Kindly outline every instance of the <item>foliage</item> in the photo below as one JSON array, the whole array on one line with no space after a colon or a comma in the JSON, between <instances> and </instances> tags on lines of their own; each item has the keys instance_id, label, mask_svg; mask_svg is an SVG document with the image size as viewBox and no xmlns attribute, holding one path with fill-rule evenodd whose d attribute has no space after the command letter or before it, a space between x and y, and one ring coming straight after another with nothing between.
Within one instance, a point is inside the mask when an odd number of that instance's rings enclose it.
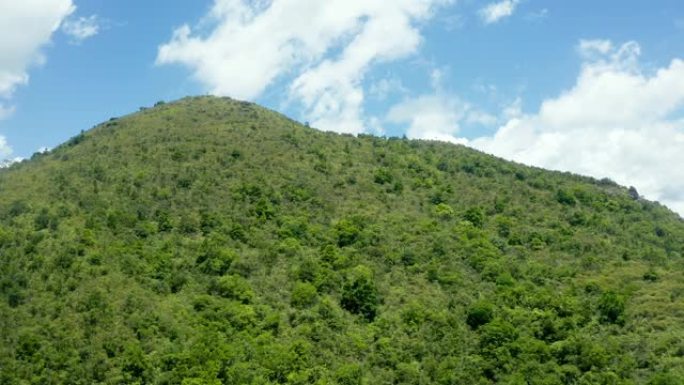
<instances>
[{"instance_id":1,"label":"foliage","mask_svg":"<svg viewBox=\"0 0 684 385\"><path fill-rule=\"evenodd\" d=\"M373 321L377 313L378 301L377 291L373 282L372 274L370 270L364 266L357 266L350 277L342 288L341 297L341 306L345 309L352 313L362 315L367 321Z\"/></svg>"},{"instance_id":2,"label":"foliage","mask_svg":"<svg viewBox=\"0 0 684 385\"><path fill-rule=\"evenodd\" d=\"M613 182L526 167L451 144L362 135L355 136L318 132L253 104L223 98L199 97L164 103L100 124L53 150L0 171L0 384L543 384L681 384L684 377L684 222L674 213Z\"/></svg>"},{"instance_id":3,"label":"foliage","mask_svg":"<svg viewBox=\"0 0 684 385\"><path fill-rule=\"evenodd\" d=\"M598 307L602 321L610 323L624 324L625 303L623 298L615 293L611 292L607 292L601 296Z\"/></svg>"},{"instance_id":4,"label":"foliage","mask_svg":"<svg viewBox=\"0 0 684 385\"><path fill-rule=\"evenodd\" d=\"M493 319L494 315L494 307L491 303L485 302L480 302L475 304L468 309L466 318L466 322L471 328L476 329L483 325L487 324Z\"/></svg>"}]
</instances>

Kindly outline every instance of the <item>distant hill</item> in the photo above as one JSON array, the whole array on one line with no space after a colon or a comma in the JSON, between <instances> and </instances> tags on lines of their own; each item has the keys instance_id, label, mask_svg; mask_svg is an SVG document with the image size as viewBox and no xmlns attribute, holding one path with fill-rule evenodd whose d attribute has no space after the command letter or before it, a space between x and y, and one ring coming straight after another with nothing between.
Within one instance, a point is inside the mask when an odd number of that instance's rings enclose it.
<instances>
[{"instance_id":1,"label":"distant hill","mask_svg":"<svg viewBox=\"0 0 684 385\"><path fill-rule=\"evenodd\" d=\"M534 384L684 384L684 223L678 215L612 182L522 166L452 144L361 135L357 137L319 132L259 106L224 98L193 97L151 108L98 125L49 152L0 171L0 384Z\"/></svg>"}]
</instances>

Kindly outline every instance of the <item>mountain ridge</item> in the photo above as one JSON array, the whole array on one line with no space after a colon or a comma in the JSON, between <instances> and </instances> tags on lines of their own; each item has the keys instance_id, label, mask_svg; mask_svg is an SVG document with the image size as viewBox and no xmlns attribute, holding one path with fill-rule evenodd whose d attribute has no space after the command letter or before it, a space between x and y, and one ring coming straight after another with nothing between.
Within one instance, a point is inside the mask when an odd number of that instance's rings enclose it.
<instances>
[{"instance_id":1,"label":"mountain ridge","mask_svg":"<svg viewBox=\"0 0 684 385\"><path fill-rule=\"evenodd\" d=\"M44 154L0 172L0 287L5 300L0 303L0 383L384 383L675 384L683 378L684 283L681 279L684 229L681 218L659 204L639 199L630 190L609 181L521 166L465 147L437 142L334 134L317 131L251 103L212 97L190 97L104 122Z\"/></svg>"}]
</instances>

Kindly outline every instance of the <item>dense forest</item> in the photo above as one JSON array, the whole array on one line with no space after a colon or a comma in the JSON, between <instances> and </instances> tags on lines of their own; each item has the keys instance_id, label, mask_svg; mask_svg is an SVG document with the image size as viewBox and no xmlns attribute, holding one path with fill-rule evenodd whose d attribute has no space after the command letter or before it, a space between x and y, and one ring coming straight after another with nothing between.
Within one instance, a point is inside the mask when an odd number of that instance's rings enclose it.
<instances>
[{"instance_id":1,"label":"dense forest","mask_svg":"<svg viewBox=\"0 0 684 385\"><path fill-rule=\"evenodd\" d=\"M459 145L364 135L354 136L319 132L259 106L226 98L192 97L112 119L78 135L54 149L0 171L0 384L473 384L544 385L617 384L684 385L684 221L662 205L639 198L638 193L613 182L517 165Z\"/></svg>"}]
</instances>

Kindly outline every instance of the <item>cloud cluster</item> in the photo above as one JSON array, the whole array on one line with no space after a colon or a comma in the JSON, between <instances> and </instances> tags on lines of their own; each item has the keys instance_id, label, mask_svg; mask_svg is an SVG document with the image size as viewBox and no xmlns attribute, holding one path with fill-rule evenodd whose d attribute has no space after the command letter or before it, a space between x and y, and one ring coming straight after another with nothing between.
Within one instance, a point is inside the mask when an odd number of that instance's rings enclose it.
<instances>
[{"instance_id":1,"label":"cloud cluster","mask_svg":"<svg viewBox=\"0 0 684 385\"><path fill-rule=\"evenodd\" d=\"M379 0L331 0L323 2L313 2L306 0L273 0L269 2L253 2L245 0L215 0L213 7L201 26L194 29L187 25L178 28L169 42L159 46L157 64L179 63L189 67L196 78L208 87L212 93L248 99L255 99L284 74L295 78L289 86L289 99L303 105L306 116L314 126L333 131L357 133L364 130L363 104L365 95L362 82L367 71L373 64L395 60L415 53L422 39L417 25L431 16L437 7L450 3L453 0L398 0L390 2Z\"/></svg>"},{"instance_id":2,"label":"cloud cluster","mask_svg":"<svg viewBox=\"0 0 684 385\"><path fill-rule=\"evenodd\" d=\"M384 123L405 126L408 137L463 143L506 158L533 165L614 179L619 183L636 186L647 198L660 200L684 214L684 168L677 167L684 162L684 61L676 60L656 71L645 70L640 64L640 46L633 41L618 46L607 40L582 40L576 47L584 63L575 85L556 97L543 102L536 113L523 114L519 99L496 118L439 87L439 70L432 77L433 92L404 100L390 108L382 118L366 117L363 109L367 96L383 101L390 92L404 93L401 80L381 80L364 89L365 76L373 65L405 58L417 52L422 40L420 28L436 11L454 0L331 0L324 2L301 0L214 0L211 10L198 26L185 25L175 30L172 38L158 49L156 64L179 64L187 66L196 78L215 94L254 100L275 84L287 91L287 101L303 106L305 118L314 126L327 130L355 133L366 131L382 132ZM503 0L491 3L480 10L479 15L485 24L491 24L513 15L520 0ZM500 127L493 135L469 140L459 137L460 130L471 125Z\"/></svg>"},{"instance_id":3,"label":"cloud cluster","mask_svg":"<svg viewBox=\"0 0 684 385\"><path fill-rule=\"evenodd\" d=\"M14 107L8 104L17 87L27 84L29 79L28 70L30 66L42 64L45 60L40 51L41 47L48 43L52 35L60 26L63 20L76 9L71 0L24 0L15 2L5 1L1 5L0 21L0 119L6 118L14 112ZM11 153L11 149L8 145L4 137L0 137L0 157L6 157Z\"/></svg>"},{"instance_id":4,"label":"cloud cluster","mask_svg":"<svg viewBox=\"0 0 684 385\"><path fill-rule=\"evenodd\" d=\"M63 19L75 10L71 0L25 0L16 2L5 2L0 13L0 62L0 98L8 99L17 87L28 82L27 70L30 65L43 63L44 59L40 52L40 48L49 42L51 36L59 27Z\"/></svg>"},{"instance_id":5,"label":"cloud cluster","mask_svg":"<svg viewBox=\"0 0 684 385\"><path fill-rule=\"evenodd\" d=\"M460 122L464 119L467 112L467 105L456 98L450 98L437 95L423 95L416 98L406 100L392 107L389 111L386 118L390 123L407 125L406 136L413 139L424 139L437 140L465 144L466 140L458 138L455 134L460 130Z\"/></svg>"},{"instance_id":6,"label":"cloud cluster","mask_svg":"<svg viewBox=\"0 0 684 385\"><path fill-rule=\"evenodd\" d=\"M515 114L492 136L472 140L470 145L490 153L527 164L553 169L569 171L601 178L608 177L622 184L635 186L647 198L661 201L684 216L684 168L680 167L684 162L684 61L676 59L663 68L647 72L639 63L640 46L632 41L617 47L612 42L603 40L588 40L579 42L578 51L585 59L581 72L574 86L557 97L543 102L536 114Z\"/></svg>"},{"instance_id":7,"label":"cloud cluster","mask_svg":"<svg viewBox=\"0 0 684 385\"><path fill-rule=\"evenodd\" d=\"M512 15L520 0L502 0L502 1L491 3L480 10L480 16L482 20L485 24L492 24Z\"/></svg>"},{"instance_id":8,"label":"cloud cluster","mask_svg":"<svg viewBox=\"0 0 684 385\"><path fill-rule=\"evenodd\" d=\"M479 110L468 102L464 101L457 96L436 91L435 93L422 95L414 98L408 98L391 107L385 118L387 122L406 126L406 137L413 139L437 140L460 144L468 144L467 139L458 136L462 126L473 125L487 126L497 123L497 118Z\"/></svg>"},{"instance_id":9,"label":"cloud cluster","mask_svg":"<svg viewBox=\"0 0 684 385\"><path fill-rule=\"evenodd\" d=\"M0 159L4 159L8 157L12 152L11 148L7 143L5 138L1 136L0 137Z\"/></svg>"}]
</instances>

